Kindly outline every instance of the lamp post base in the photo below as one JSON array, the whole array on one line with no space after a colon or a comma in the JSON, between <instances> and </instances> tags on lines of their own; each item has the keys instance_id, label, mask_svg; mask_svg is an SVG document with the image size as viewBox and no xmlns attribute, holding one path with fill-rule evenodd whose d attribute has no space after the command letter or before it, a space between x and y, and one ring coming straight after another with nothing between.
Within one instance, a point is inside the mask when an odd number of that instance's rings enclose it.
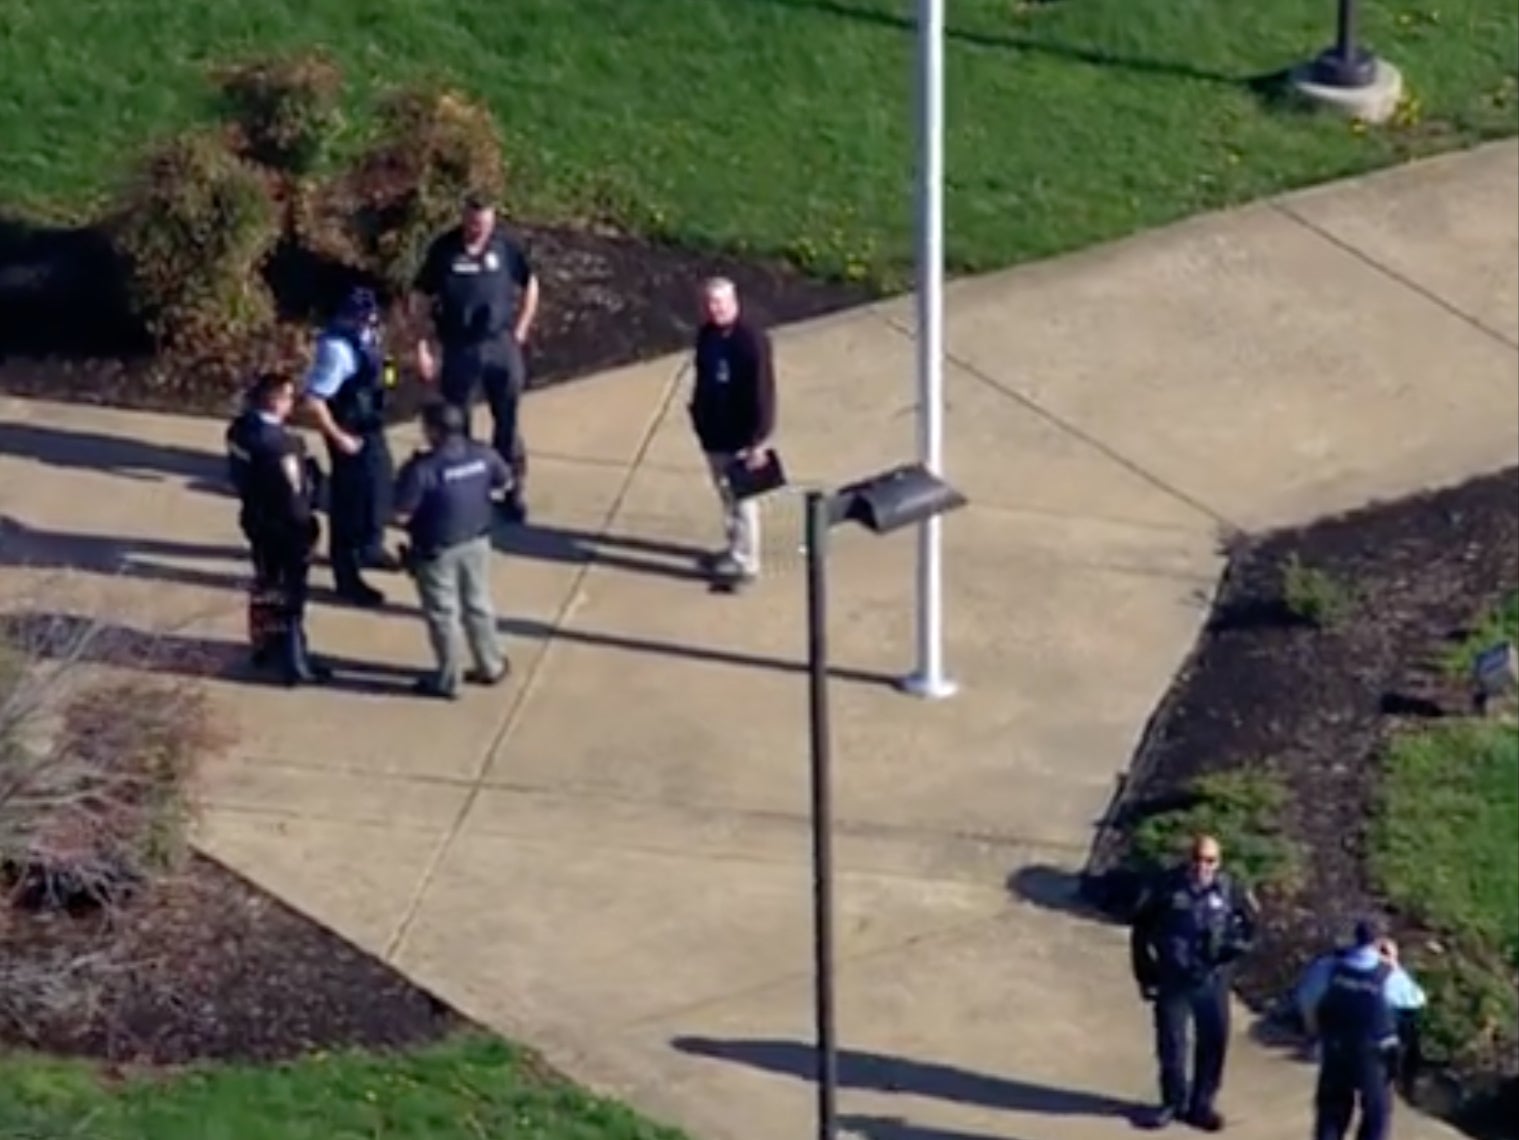
<instances>
[{"instance_id":1,"label":"lamp post base","mask_svg":"<svg viewBox=\"0 0 1519 1140\"><path fill-rule=\"evenodd\" d=\"M955 681L943 675L931 676L918 671L901 679L897 683L898 689L906 694L927 700L939 700L949 698L957 693L959 687Z\"/></svg>"},{"instance_id":2,"label":"lamp post base","mask_svg":"<svg viewBox=\"0 0 1519 1140\"><path fill-rule=\"evenodd\" d=\"M1298 97L1309 103L1351 119L1374 125L1388 122L1396 112L1404 92L1403 78L1398 69L1381 58L1364 53L1347 60L1335 49L1330 50L1293 71L1290 84Z\"/></svg>"}]
</instances>

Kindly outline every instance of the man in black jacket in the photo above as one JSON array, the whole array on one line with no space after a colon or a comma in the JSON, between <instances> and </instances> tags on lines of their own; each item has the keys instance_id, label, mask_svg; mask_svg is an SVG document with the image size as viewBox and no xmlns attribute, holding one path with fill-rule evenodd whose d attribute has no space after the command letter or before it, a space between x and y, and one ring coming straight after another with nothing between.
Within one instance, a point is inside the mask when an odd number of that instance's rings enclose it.
<instances>
[{"instance_id":1,"label":"man in black jacket","mask_svg":"<svg viewBox=\"0 0 1519 1140\"><path fill-rule=\"evenodd\" d=\"M691 422L724 505L726 549L704 558L705 568L723 582L735 585L754 580L760 570L760 529L757 502L737 499L730 490L729 475L738 463L757 469L765 465L767 444L776 424L776 388L769 335L742 316L736 286L724 277L706 281L703 290L704 321L698 333L695 348L695 383L690 408Z\"/></svg>"},{"instance_id":2,"label":"man in black jacket","mask_svg":"<svg viewBox=\"0 0 1519 1140\"><path fill-rule=\"evenodd\" d=\"M1136 911L1130 937L1133 973L1143 998L1153 1004L1157 1056L1160 1070L1161 1104L1151 1124L1161 1128L1179 1118L1208 1133L1221 1130L1224 1122L1214 1103L1222 1082L1229 1033L1230 967L1251 948L1257 923L1255 899L1221 870L1221 845L1213 836L1201 835L1194 839L1187 865L1166 872L1147 888ZM1195 1035L1190 1083L1186 1055L1189 1024Z\"/></svg>"},{"instance_id":3,"label":"man in black jacket","mask_svg":"<svg viewBox=\"0 0 1519 1140\"><path fill-rule=\"evenodd\" d=\"M313 511L315 488L314 465L307 460L303 439L286 426L295 401L294 383L288 376L267 372L254 381L245 410L229 425L225 436L230 476L241 501L240 526L250 544L255 575L249 602L249 631L256 665L276 664L285 682L291 686L325 678L327 670L309 657L304 624L310 560L319 530Z\"/></svg>"}]
</instances>

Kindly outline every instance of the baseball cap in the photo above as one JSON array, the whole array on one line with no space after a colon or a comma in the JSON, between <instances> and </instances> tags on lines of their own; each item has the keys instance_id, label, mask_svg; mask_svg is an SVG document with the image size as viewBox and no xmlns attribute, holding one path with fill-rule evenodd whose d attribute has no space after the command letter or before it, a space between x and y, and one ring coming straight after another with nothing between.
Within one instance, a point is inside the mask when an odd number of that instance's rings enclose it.
<instances>
[{"instance_id":1,"label":"baseball cap","mask_svg":"<svg viewBox=\"0 0 1519 1140\"><path fill-rule=\"evenodd\" d=\"M1365 916L1356 921L1353 930L1353 940L1357 946L1370 946L1375 944L1386 936L1386 927L1382 921L1373 916Z\"/></svg>"}]
</instances>

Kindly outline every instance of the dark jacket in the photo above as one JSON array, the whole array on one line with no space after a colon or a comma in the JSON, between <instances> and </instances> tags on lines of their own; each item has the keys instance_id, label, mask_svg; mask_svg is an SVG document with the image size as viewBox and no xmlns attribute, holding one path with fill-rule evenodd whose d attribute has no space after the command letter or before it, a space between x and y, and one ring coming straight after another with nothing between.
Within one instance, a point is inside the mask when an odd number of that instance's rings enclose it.
<instances>
[{"instance_id":1,"label":"dark jacket","mask_svg":"<svg viewBox=\"0 0 1519 1140\"><path fill-rule=\"evenodd\" d=\"M1134 918L1130 936L1131 962L1136 981L1143 987L1183 987L1204 984L1248 951L1255 937L1256 913L1253 899L1222 872L1205 889L1194 886L1186 868L1178 868L1161 875L1143 895Z\"/></svg>"},{"instance_id":2,"label":"dark jacket","mask_svg":"<svg viewBox=\"0 0 1519 1140\"><path fill-rule=\"evenodd\" d=\"M727 329L706 323L699 331L695 347L695 382L690 408L691 421L703 451L724 454L746 450L764 442L774 430L776 413L776 389L770 340L765 332L741 318Z\"/></svg>"},{"instance_id":3,"label":"dark jacket","mask_svg":"<svg viewBox=\"0 0 1519 1140\"><path fill-rule=\"evenodd\" d=\"M405 517L413 558L426 562L447 549L489 534L493 515L492 493L511 485L511 471L493 448L461 437L450 438L434 450L419 452L406 463L397 479L396 512Z\"/></svg>"},{"instance_id":4,"label":"dark jacket","mask_svg":"<svg viewBox=\"0 0 1519 1140\"><path fill-rule=\"evenodd\" d=\"M251 408L240 414L227 428L225 435L229 475L241 502L240 525L251 542L298 546L314 542L316 527L313 511L315 486L302 437Z\"/></svg>"}]
</instances>

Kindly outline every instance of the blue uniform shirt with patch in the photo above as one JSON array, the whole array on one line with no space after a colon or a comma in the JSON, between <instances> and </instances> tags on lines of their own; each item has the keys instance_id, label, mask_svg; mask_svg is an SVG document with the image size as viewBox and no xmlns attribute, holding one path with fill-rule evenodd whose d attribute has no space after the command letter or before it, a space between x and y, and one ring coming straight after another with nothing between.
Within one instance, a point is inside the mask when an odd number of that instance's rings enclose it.
<instances>
[{"instance_id":1,"label":"blue uniform shirt with patch","mask_svg":"<svg viewBox=\"0 0 1519 1140\"><path fill-rule=\"evenodd\" d=\"M1328 990L1335 965L1343 958L1355 969L1372 970L1380 959L1374 947L1361 947L1350 951L1348 955L1336 952L1322 956L1311 963L1298 983L1295 995L1300 1010L1311 1010L1316 1008ZM1386 977L1383 992L1389 1008L1399 1012L1423 1009L1428 1001L1423 990L1401 966L1392 966Z\"/></svg>"},{"instance_id":2,"label":"blue uniform shirt with patch","mask_svg":"<svg viewBox=\"0 0 1519 1140\"><path fill-rule=\"evenodd\" d=\"M396 513L407 518L407 526L414 555L425 560L442 551L485 535L490 531L493 511L492 494L511 485L511 470L492 447L455 437L433 451L415 454L400 471L396 495Z\"/></svg>"},{"instance_id":3,"label":"blue uniform shirt with patch","mask_svg":"<svg viewBox=\"0 0 1519 1140\"><path fill-rule=\"evenodd\" d=\"M346 381L359 371L360 362L349 341L344 337L331 332L325 332L317 338L313 362L306 377L304 390L306 395L317 399L330 400L336 396Z\"/></svg>"}]
</instances>

